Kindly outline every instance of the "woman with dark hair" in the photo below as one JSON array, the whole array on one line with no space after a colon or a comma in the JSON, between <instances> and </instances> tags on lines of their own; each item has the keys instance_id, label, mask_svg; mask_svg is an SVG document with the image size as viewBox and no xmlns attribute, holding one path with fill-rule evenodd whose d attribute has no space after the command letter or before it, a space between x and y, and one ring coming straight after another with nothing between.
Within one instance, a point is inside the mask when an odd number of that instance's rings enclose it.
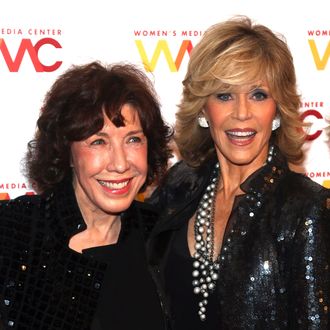
<instances>
[{"instance_id":1,"label":"woman with dark hair","mask_svg":"<svg viewBox=\"0 0 330 330\"><path fill-rule=\"evenodd\" d=\"M58 78L46 95L37 124L35 139L29 143L29 148L26 158L26 174L38 193L33 196L22 196L0 205L0 271L1 319L5 329L70 329L83 330L166 329L166 314L162 307L162 303L147 267L144 243L155 221L155 215L149 206L136 201L136 195L152 182L157 182L165 172L170 153L167 147L172 132L162 119L158 98L148 77L135 66L128 64L103 65L95 62L84 65L73 66Z\"/></svg>"},{"instance_id":2,"label":"woman with dark hair","mask_svg":"<svg viewBox=\"0 0 330 330\"><path fill-rule=\"evenodd\" d=\"M303 158L304 127L299 114L300 98L297 92L296 79L292 56L284 38L263 25L254 23L247 17L237 17L210 27L192 51L186 76L183 82L183 95L177 115L175 138L182 160L171 168L163 183L150 199L163 213L150 237L150 263L160 288L164 287L173 317L174 330L286 329L329 329L330 283L330 191L306 177L290 170L288 163L299 163Z\"/></svg>"}]
</instances>

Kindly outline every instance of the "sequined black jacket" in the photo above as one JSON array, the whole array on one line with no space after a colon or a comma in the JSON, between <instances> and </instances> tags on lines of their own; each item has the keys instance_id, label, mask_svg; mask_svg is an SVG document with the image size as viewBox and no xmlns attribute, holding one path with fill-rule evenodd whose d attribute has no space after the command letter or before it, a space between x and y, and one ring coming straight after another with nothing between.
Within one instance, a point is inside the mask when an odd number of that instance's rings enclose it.
<instances>
[{"instance_id":1,"label":"sequined black jacket","mask_svg":"<svg viewBox=\"0 0 330 330\"><path fill-rule=\"evenodd\" d=\"M10 201L0 203L0 329L25 329L32 330L43 329L52 330L59 329L86 330L91 328L91 323L96 310L98 299L107 265L85 255L76 252L68 248L69 239L75 234L86 228L75 198L72 187L69 182L62 183L53 191L37 196L22 196ZM130 210L141 222L142 230L147 237L154 223L155 215L150 208L135 201Z\"/></svg>"},{"instance_id":2,"label":"sequined black jacket","mask_svg":"<svg viewBox=\"0 0 330 330\"><path fill-rule=\"evenodd\" d=\"M239 202L237 215L226 229L222 246L218 285L216 293L219 304L219 321L221 330L248 329L330 329L330 212L330 191L302 175L290 171L285 160L276 148L272 161L250 176L248 187L242 183L241 189L247 193ZM209 181L214 162L210 161L198 170L190 168L183 162L179 162L172 167L163 186L156 191L149 202L158 206L162 215L149 240L149 260L160 288L164 288L164 268L174 232L186 223L195 213L198 203ZM166 297L169 304L171 297Z\"/></svg>"}]
</instances>

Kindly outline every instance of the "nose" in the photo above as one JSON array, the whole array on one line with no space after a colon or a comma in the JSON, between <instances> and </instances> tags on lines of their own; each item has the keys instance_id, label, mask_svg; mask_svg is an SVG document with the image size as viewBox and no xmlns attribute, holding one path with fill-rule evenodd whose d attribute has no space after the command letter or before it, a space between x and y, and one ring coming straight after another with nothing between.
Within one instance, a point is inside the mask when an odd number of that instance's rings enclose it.
<instances>
[{"instance_id":1,"label":"nose","mask_svg":"<svg viewBox=\"0 0 330 330\"><path fill-rule=\"evenodd\" d=\"M242 121L249 119L251 116L250 105L247 98L246 94L239 94L236 100L233 113L234 118L239 120Z\"/></svg>"},{"instance_id":2,"label":"nose","mask_svg":"<svg viewBox=\"0 0 330 330\"><path fill-rule=\"evenodd\" d=\"M107 168L110 171L115 171L119 173L123 173L128 170L129 166L129 162L128 160L127 153L124 147L120 144L121 145L113 145L109 152L110 155Z\"/></svg>"}]
</instances>

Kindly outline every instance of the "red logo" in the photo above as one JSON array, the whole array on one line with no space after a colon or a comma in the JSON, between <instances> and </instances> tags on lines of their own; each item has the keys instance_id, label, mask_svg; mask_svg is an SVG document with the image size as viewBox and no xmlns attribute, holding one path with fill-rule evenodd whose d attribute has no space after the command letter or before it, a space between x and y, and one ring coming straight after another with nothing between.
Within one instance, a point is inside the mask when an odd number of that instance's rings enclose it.
<instances>
[{"instance_id":1,"label":"red logo","mask_svg":"<svg viewBox=\"0 0 330 330\"><path fill-rule=\"evenodd\" d=\"M51 65L47 65L43 64L39 58L38 54L41 47L45 45L49 45L54 47L58 49L62 47L58 41L52 38L44 38L37 41L33 46L31 39L22 39L16 55L17 56L12 56L9 51L5 41L3 38L0 38L0 50L10 72L18 72L24 56L27 53L37 73L38 72L52 72L58 69L61 65L63 61L57 61Z\"/></svg>"},{"instance_id":2,"label":"red logo","mask_svg":"<svg viewBox=\"0 0 330 330\"><path fill-rule=\"evenodd\" d=\"M309 109L311 110L304 111L301 116L302 120L309 116L313 116L317 118L318 119L323 119L323 117L319 111L313 109ZM322 134L322 130L317 130L313 133L311 133L306 136L306 140L309 141L315 140L316 139Z\"/></svg>"}]
</instances>

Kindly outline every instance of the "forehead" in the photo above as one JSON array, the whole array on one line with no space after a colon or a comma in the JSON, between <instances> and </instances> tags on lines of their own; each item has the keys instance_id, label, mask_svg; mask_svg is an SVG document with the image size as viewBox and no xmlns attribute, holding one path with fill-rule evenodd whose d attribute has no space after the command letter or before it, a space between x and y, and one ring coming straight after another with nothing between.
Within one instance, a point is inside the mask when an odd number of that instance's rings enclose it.
<instances>
[{"instance_id":1,"label":"forehead","mask_svg":"<svg viewBox=\"0 0 330 330\"><path fill-rule=\"evenodd\" d=\"M110 123L109 122L119 127L124 126L122 127L129 125L136 125L140 126L141 125L139 115L139 113L137 109L134 105L128 103L123 105L121 109L120 114L122 117L123 122L120 124L116 123L116 118L113 118L111 120L105 112L103 112L104 123L104 127L105 126Z\"/></svg>"},{"instance_id":2,"label":"forehead","mask_svg":"<svg viewBox=\"0 0 330 330\"><path fill-rule=\"evenodd\" d=\"M249 83L235 84L224 84L221 86L223 90L238 93L248 93L254 90L259 89L264 89L269 90L269 84L264 80L260 80L253 82Z\"/></svg>"},{"instance_id":3,"label":"forehead","mask_svg":"<svg viewBox=\"0 0 330 330\"><path fill-rule=\"evenodd\" d=\"M121 110L121 115L123 116L125 125L130 124L139 124L140 126L140 120L139 115L137 109L133 105L129 104L124 104Z\"/></svg>"}]
</instances>

